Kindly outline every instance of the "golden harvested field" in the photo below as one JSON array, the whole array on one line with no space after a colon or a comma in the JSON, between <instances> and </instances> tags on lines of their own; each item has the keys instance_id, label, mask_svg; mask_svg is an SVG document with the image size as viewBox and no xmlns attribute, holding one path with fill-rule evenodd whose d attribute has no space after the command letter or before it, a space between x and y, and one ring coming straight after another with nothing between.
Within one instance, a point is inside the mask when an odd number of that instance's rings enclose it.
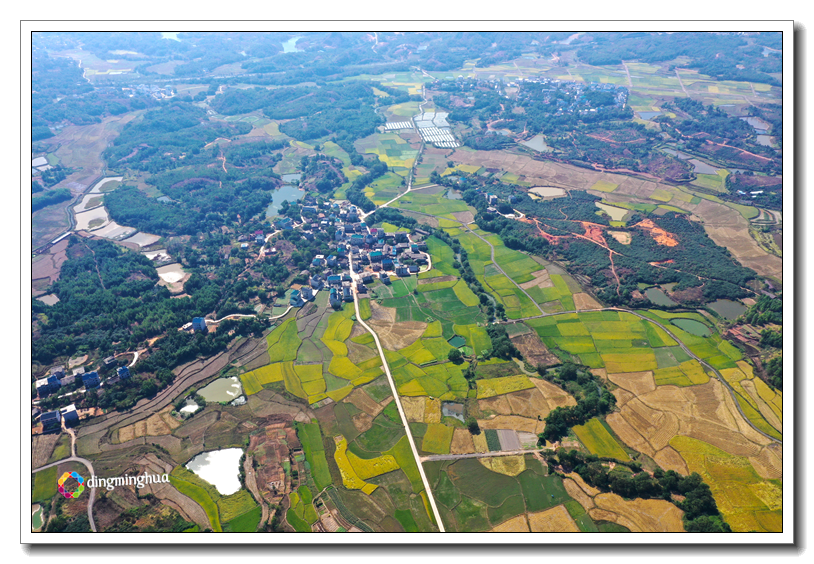
<instances>
[{"instance_id":1,"label":"golden harvested field","mask_svg":"<svg viewBox=\"0 0 814 564\"><path fill-rule=\"evenodd\" d=\"M476 452L472 436L467 429L456 428L454 431L450 451L451 454L463 454Z\"/></svg>"},{"instance_id":2,"label":"golden harvested field","mask_svg":"<svg viewBox=\"0 0 814 564\"><path fill-rule=\"evenodd\" d=\"M385 349L397 351L410 345L420 338L427 328L427 323L415 321L395 322L395 309L383 307L371 300L371 317L367 322L378 335Z\"/></svg>"},{"instance_id":3,"label":"golden harvested field","mask_svg":"<svg viewBox=\"0 0 814 564\"><path fill-rule=\"evenodd\" d=\"M578 501L583 507L587 511L595 507L592 497L587 494L578 486L574 480L567 478L563 480L563 484L569 496Z\"/></svg>"},{"instance_id":4,"label":"golden harvested field","mask_svg":"<svg viewBox=\"0 0 814 564\"><path fill-rule=\"evenodd\" d=\"M601 493L593 498L597 508L611 514L615 515L616 519L611 520L628 528L633 532L684 532L681 516L684 513L673 504L665 500L646 500L642 499L626 500L616 494L608 493ZM588 514L594 517L595 510L591 510Z\"/></svg>"},{"instance_id":5,"label":"golden harvested field","mask_svg":"<svg viewBox=\"0 0 814 564\"><path fill-rule=\"evenodd\" d=\"M491 532L528 532L530 531L526 514L522 514L509 519L491 529Z\"/></svg>"},{"instance_id":6,"label":"golden harvested field","mask_svg":"<svg viewBox=\"0 0 814 564\"><path fill-rule=\"evenodd\" d=\"M581 311L585 310L598 309L602 307L601 304L588 294L583 292L572 294L575 304L575 308Z\"/></svg>"},{"instance_id":7,"label":"golden harvested field","mask_svg":"<svg viewBox=\"0 0 814 564\"><path fill-rule=\"evenodd\" d=\"M579 532L579 528L576 523L570 515L564 505L559 505L545 511L528 514L528 519L531 532Z\"/></svg>"},{"instance_id":8,"label":"golden harvested field","mask_svg":"<svg viewBox=\"0 0 814 564\"><path fill-rule=\"evenodd\" d=\"M782 525L782 489L774 483L765 480L751 462L752 458L733 455L706 442L688 437L679 436L671 440L671 444L687 462L690 472L698 472L709 486L720 511L734 532L759 531L779 531L778 525Z\"/></svg>"},{"instance_id":9,"label":"golden harvested field","mask_svg":"<svg viewBox=\"0 0 814 564\"><path fill-rule=\"evenodd\" d=\"M355 388L343 401L352 404L362 411L375 418L382 410L383 406L376 402L361 388Z\"/></svg>"},{"instance_id":10,"label":"golden harvested field","mask_svg":"<svg viewBox=\"0 0 814 564\"><path fill-rule=\"evenodd\" d=\"M649 392L654 391L656 387L655 384L652 371L644 372L614 373L607 374L610 381L624 389L629 391L637 396Z\"/></svg>"},{"instance_id":11,"label":"golden harvested field","mask_svg":"<svg viewBox=\"0 0 814 564\"><path fill-rule=\"evenodd\" d=\"M441 400L438 398L430 398L425 398L424 423L430 424L431 423L441 423Z\"/></svg>"},{"instance_id":12,"label":"golden harvested field","mask_svg":"<svg viewBox=\"0 0 814 564\"><path fill-rule=\"evenodd\" d=\"M182 424L169 414L173 406L168 406L158 413L155 413L146 419L118 429L118 441L122 443L137 438L145 436L169 435L173 430Z\"/></svg>"},{"instance_id":13,"label":"golden harvested field","mask_svg":"<svg viewBox=\"0 0 814 564\"><path fill-rule=\"evenodd\" d=\"M573 396L564 390L553 384L544 380L537 378L531 380L532 382L541 392L545 398L551 410L557 407L562 407L575 406L577 403Z\"/></svg>"},{"instance_id":14,"label":"golden harvested field","mask_svg":"<svg viewBox=\"0 0 814 564\"><path fill-rule=\"evenodd\" d=\"M425 401L425 397L421 396L412 397L406 396L400 398L401 403L406 417L409 422L423 422L424 418Z\"/></svg>"},{"instance_id":15,"label":"golden harvested field","mask_svg":"<svg viewBox=\"0 0 814 564\"><path fill-rule=\"evenodd\" d=\"M478 461L484 466L494 472L510 476L516 476L526 469L525 459L524 455L516 455L512 456L505 456L497 457L479 458Z\"/></svg>"},{"instance_id":16,"label":"golden harvested field","mask_svg":"<svg viewBox=\"0 0 814 564\"><path fill-rule=\"evenodd\" d=\"M535 419L509 415L498 415L488 419L479 419L478 423L481 429L512 429L516 431L523 431L536 434L541 433L545 427L545 422Z\"/></svg>"},{"instance_id":17,"label":"golden harvested field","mask_svg":"<svg viewBox=\"0 0 814 564\"><path fill-rule=\"evenodd\" d=\"M673 470L683 475L688 475L689 473L686 463L679 453L670 446L666 446L655 454L653 458L659 466L665 470Z\"/></svg>"},{"instance_id":18,"label":"golden harvested field","mask_svg":"<svg viewBox=\"0 0 814 564\"><path fill-rule=\"evenodd\" d=\"M472 436L473 445L476 453L484 453L489 452L488 445L484 433L480 433L480 434Z\"/></svg>"}]
</instances>

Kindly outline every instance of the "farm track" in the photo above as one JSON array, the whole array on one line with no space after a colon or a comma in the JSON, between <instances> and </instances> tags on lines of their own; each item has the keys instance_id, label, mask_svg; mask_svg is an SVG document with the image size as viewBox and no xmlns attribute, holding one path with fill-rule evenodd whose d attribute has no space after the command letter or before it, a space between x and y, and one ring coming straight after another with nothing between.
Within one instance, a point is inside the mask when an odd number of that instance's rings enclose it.
<instances>
[{"instance_id":1,"label":"farm track","mask_svg":"<svg viewBox=\"0 0 814 564\"><path fill-rule=\"evenodd\" d=\"M62 427L71 437L71 456L63 459L40 467L32 470L32 474L67 462L77 462L83 464L88 470L90 477L95 475L92 464L89 460L76 456L76 450L75 446L76 436L74 430ZM89 488L89 498L87 508L88 519L92 531L97 532L96 526L93 517L93 506L95 499L95 488Z\"/></svg>"},{"instance_id":2,"label":"farm track","mask_svg":"<svg viewBox=\"0 0 814 564\"><path fill-rule=\"evenodd\" d=\"M499 451L480 453L451 454L443 455L431 455L420 458L422 462L428 461L451 460L478 458L498 457L502 456L521 455L529 453L536 453L543 452L547 450L554 450L553 447L546 449L531 449L525 450Z\"/></svg>"}]
</instances>

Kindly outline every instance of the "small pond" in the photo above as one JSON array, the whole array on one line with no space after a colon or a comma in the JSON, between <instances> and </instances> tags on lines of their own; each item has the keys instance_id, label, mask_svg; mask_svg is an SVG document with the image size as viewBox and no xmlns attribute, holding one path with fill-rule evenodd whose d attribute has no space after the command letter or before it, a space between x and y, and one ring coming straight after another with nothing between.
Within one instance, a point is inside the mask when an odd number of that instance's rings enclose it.
<instances>
[{"instance_id":1,"label":"small pond","mask_svg":"<svg viewBox=\"0 0 814 564\"><path fill-rule=\"evenodd\" d=\"M230 495L240 490L239 471L239 463L244 451L240 448L231 448L202 453L196 456L184 466L199 477L213 485L221 495Z\"/></svg>"},{"instance_id":2,"label":"small pond","mask_svg":"<svg viewBox=\"0 0 814 564\"><path fill-rule=\"evenodd\" d=\"M529 190L530 192L543 197L560 197L565 195L565 190L561 188L555 187L534 187Z\"/></svg>"},{"instance_id":3,"label":"small pond","mask_svg":"<svg viewBox=\"0 0 814 564\"><path fill-rule=\"evenodd\" d=\"M231 402L241 394L242 390L240 382L236 376L229 378L220 378L215 380L211 383L197 392L200 395L208 402Z\"/></svg>"},{"instance_id":4,"label":"small pond","mask_svg":"<svg viewBox=\"0 0 814 564\"><path fill-rule=\"evenodd\" d=\"M192 414L198 411L200 407L193 399L188 399L185 405L181 408L180 412L184 414Z\"/></svg>"},{"instance_id":5,"label":"small pond","mask_svg":"<svg viewBox=\"0 0 814 564\"><path fill-rule=\"evenodd\" d=\"M716 174L718 169L697 159L690 159L689 161L694 167L694 173L707 174L713 175Z\"/></svg>"},{"instance_id":6,"label":"small pond","mask_svg":"<svg viewBox=\"0 0 814 564\"><path fill-rule=\"evenodd\" d=\"M741 117L742 120L745 121L755 129L759 133L763 133L769 130L770 124L764 120L758 117L751 116L749 117Z\"/></svg>"},{"instance_id":7,"label":"small pond","mask_svg":"<svg viewBox=\"0 0 814 564\"><path fill-rule=\"evenodd\" d=\"M286 201L292 202L301 200L304 197L305 193L292 185L283 185L273 193L272 203L267 207L266 217L268 218L277 216L282 205Z\"/></svg>"},{"instance_id":8,"label":"small pond","mask_svg":"<svg viewBox=\"0 0 814 564\"><path fill-rule=\"evenodd\" d=\"M706 305L727 320L732 320L736 319L745 312L747 308L739 302L728 300L721 299Z\"/></svg>"},{"instance_id":9,"label":"small pond","mask_svg":"<svg viewBox=\"0 0 814 564\"><path fill-rule=\"evenodd\" d=\"M281 43L284 53L298 52L303 51L296 48L296 44L300 37L291 37L288 41Z\"/></svg>"},{"instance_id":10,"label":"small pond","mask_svg":"<svg viewBox=\"0 0 814 564\"><path fill-rule=\"evenodd\" d=\"M32 530L36 531L40 529L43 525L43 521L42 517L43 509L40 505L35 505L33 510L32 517Z\"/></svg>"},{"instance_id":11,"label":"small pond","mask_svg":"<svg viewBox=\"0 0 814 564\"><path fill-rule=\"evenodd\" d=\"M464 422L463 409L463 404L458 403L446 402L442 402L442 412L443 416L452 417Z\"/></svg>"},{"instance_id":12,"label":"small pond","mask_svg":"<svg viewBox=\"0 0 814 564\"><path fill-rule=\"evenodd\" d=\"M678 304L671 299L659 288L651 287L646 290L645 293L646 297L653 303L657 305L664 306L672 306Z\"/></svg>"},{"instance_id":13,"label":"small pond","mask_svg":"<svg viewBox=\"0 0 814 564\"><path fill-rule=\"evenodd\" d=\"M462 195L461 191L453 189L449 189L446 194L445 198L452 200L458 200L462 199Z\"/></svg>"},{"instance_id":14,"label":"small pond","mask_svg":"<svg viewBox=\"0 0 814 564\"><path fill-rule=\"evenodd\" d=\"M541 134L539 134L534 137L528 140L521 143L523 145L533 149L540 152L549 152L553 150L552 148L548 146L545 142L545 137Z\"/></svg>"},{"instance_id":15,"label":"small pond","mask_svg":"<svg viewBox=\"0 0 814 564\"><path fill-rule=\"evenodd\" d=\"M604 204L603 203L595 202L596 206L604 211L610 216L612 220L617 221L621 221L627 214L629 210L615 207Z\"/></svg>"},{"instance_id":16,"label":"small pond","mask_svg":"<svg viewBox=\"0 0 814 564\"><path fill-rule=\"evenodd\" d=\"M769 135L757 135L756 142L761 145L770 147L774 146L773 139L773 137Z\"/></svg>"},{"instance_id":17,"label":"small pond","mask_svg":"<svg viewBox=\"0 0 814 564\"><path fill-rule=\"evenodd\" d=\"M689 154L673 149L663 148L665 149L661 149L666 153L677 157L682 160L686 160L692 158Z\"/></svg>"},{"instance_id":18,"label":"small pond","mask_svg":"<svg viewBox=\"0 0 814 564\"><path fill-rule=\"evenodd\" d=\"M704 324L696 320L681 318L676 318L671 320L671 323L693 335L704 337L709 336L710 332L709 328Z\"/></svg>"},{"instance_id":19,"label":"small pond","mask_svg":"<svg viewBox=\"0 0 814 564\"><path fill-rule=\"evenodd\" d=\"M289 183L297 182L301 179L302 175L301 173L293 173L289 174L283 174L281 177L284 183Z\"/></svg>"}]
</instances>

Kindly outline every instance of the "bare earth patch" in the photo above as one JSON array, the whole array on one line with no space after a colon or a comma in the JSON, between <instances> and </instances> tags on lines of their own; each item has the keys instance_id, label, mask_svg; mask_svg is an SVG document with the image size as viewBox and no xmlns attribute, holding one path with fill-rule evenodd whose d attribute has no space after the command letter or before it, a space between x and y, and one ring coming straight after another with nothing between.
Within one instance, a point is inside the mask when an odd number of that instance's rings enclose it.
<instances>
[{"instance_id":1,"label":"bare earth patch","mask_svg":"<svg viewBox=\"0 0 814 564\"><path fill-rule=\"evenodd\" d=\"M611 236L618 242L624 245L628 245L631 243L632 237L629 232L610 231L606 232Z\"/></svg>"},{"instance_id":2,"label":"bare earth patch","mask_svg":"<svg viewBox=\"0 0 814 564\"><path fill-rule=\"evenodd\" d=\"M533 280L520 284L520 287L526 290L538 286L542 288L549 287L553 287L553 282L551 282L549 272L545 269L537 271L530 274L535 277Z\"/></svg>"}]
</instances>

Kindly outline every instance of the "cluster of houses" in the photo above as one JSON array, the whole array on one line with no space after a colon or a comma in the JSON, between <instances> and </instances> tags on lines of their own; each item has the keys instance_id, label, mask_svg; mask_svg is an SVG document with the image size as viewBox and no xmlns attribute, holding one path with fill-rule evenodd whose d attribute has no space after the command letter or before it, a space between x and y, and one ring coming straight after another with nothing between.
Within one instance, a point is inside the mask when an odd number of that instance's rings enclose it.
<instances>
[{"instance_id":1,"label":"cluster of houses","mask_svg":"<svg viewBox=\"0 0 814 564\"><path fill-rule=\"evenodd\" d=\"M90 371L86 372L84 367L75 368L72 374L66 375L64 366L57 366L51 369L47 377L37 380L35 384L38 396L42 399L56 392L61 388L75 383L77 378L81 378L82 384L86 389L94 389L101 386L101 378L97 371ZM32 416L39 416L39 420L43 427L43 433L60 429L64 420L66 426L71 426L79 421L79 416L74 403L65 407L53 411L41 412L36 406L32 410ZM128 367L118 367L115 374L106 380L105 384L113 384L132 377ZM104 360L107 365L115 363L115 359L111 356Z\"/></svg>"},{"instance_id":2,"label":"cluster of houses","mask_svg":"<svg viewBox=\"0 0 814 564\"><path fill-rule=\"evenodd\" d=\"M331 306L338 307L344 302L353 302L352 286L353 280L350 274L351 262L354 271L360 275L356 285L356 292L367 293L366 284L372 283L376 277L389 284L389 271L398 276L407 276L419 273L420 265L428 263L427 246L424 241L412 242L408 231L387 232L380 228L371 228L361 219L357 207L348 203L315 202L306 200L306 204L302 209L301 226L303 239L313 240L317 232L325 230L331 225L335 228L333 245L335 250L327 256L320 254L313 257L309 270L300 271L300 276L308 279L308 283L292 290L289 302L291 306L298 307L313 299L319 291L324 289L329 292ZM295 225L291 218L278 218L274 224L277 229L293 229ZM428 236L426 231L416 230L417 235Z\"/></svg>"},{"instance_id":3,"label":"cluster of houses","mask_svg":"<svg viewBox=\"0 0 814 564\"><path fill-rule=\"evenodd\" d=\"M84 367L75 368L72 374L66 376L64 366L58 366L51 369L49 374L44 378L36 380L35 385L37 393L40 398L44 398L58 391L60 388L74 384L77 378L81 378L82 384L86 389L91 389L99 387L101 383L101 378L97 371L92 371L86 372ZM128 367L117 367L116 374L107 379L108 384L114 384L122 380L130 379L131 375ZM115 363L114 357L109 357L104 361L107 366Z\"/></svg>"}]
</instances>

